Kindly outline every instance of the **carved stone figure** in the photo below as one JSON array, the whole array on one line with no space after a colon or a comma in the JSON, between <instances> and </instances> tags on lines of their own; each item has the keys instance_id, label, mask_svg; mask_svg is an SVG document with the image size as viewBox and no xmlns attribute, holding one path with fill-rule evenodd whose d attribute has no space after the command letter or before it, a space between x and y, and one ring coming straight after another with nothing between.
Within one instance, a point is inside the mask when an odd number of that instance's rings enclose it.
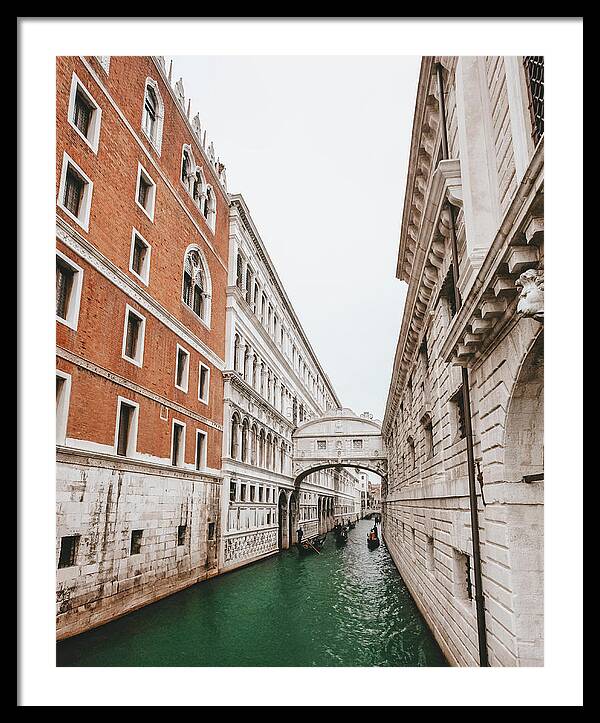
<instances>
[{"instance_id":1,"label":"carved stone figure","mask_svg":"<svg viewBox=\"0 0 600 723\"><path fill-rule=\"evenodd\" d=\"M514 285L521 287L517 309L517 313L525 317L531 317L542 324L544 320L544 275L542 269L529 269L520 275Z\"/></svg>"}]
</instances>

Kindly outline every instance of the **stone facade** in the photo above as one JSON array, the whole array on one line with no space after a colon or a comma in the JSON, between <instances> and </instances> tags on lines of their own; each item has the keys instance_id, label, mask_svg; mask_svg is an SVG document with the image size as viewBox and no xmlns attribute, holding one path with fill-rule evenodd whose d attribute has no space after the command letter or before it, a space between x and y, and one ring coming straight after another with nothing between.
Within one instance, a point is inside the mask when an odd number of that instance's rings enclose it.
<instances>
[{"instance_id":1,"label":"stone facade","mask_svg":"<svg viewBox=\"0 0 600 723\"><path fill-rule=\"evenodd\" d=\"M479 665L465 426L461 366L468 369L475 460L478 472L478 507L487 646L490 666L543 666L543 106L532 107L531 82L529 59L506 57L423 58L417 96L397 270L408 289L383 426L389 461L389 476L382 489L384 539L406 583L451 665ZM442 66L449 157L444 158L436 63ZM459 306L455 302L451 228L457 230ZM543 59L535 58L536 68L543 68Z\"/></svg>"},{"instance_id":2,"label":"stone facade","mask_svg":"<svg viewBox=\"0 0 600 723\"><path fill-rule=\"evenodd\" d=\"M196 119L191 120L181 81L174 87L161 57L61 57L57 59L57 325L57 477L56 481L57 637L76 634L211 575L218 570L217 547L219 528L225 351L225 316L229 237L229 201L225 185L225 171ZM196 158L184 168L183 158Z\"/></svg>"},{"instance_id":3,"label":"stone facade","mask_svg":"<svg viewBox=\"0 0 600 723\"><path fill-rule=\"evenodd\" d=\"M330 529L336 516L351 515L354 510L354 489L348 471L320 470L309 475L299 485L293 466L293 433L297 426L339 405L338 399L305 334L242 197L234 194L231 198L229 276L227 295L227 337L224 385L223 487L221 504L223 524L220 565L225 570L247 564L286 548L295 542L298 528L302 528L305 537L311 537Z\"/></svg>"}]
</instances>

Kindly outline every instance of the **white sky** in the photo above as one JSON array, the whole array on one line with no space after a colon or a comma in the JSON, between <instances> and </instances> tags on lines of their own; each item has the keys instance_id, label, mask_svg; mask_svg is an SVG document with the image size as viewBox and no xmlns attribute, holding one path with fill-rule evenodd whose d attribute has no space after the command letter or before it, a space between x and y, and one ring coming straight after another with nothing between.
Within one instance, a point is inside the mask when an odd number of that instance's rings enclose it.
<instances>
[{"instance_id":1,"label":"white sky","mask_svg":"<svg viewBox=\"0 0 600 723\"><path fill-rule=\"evenodd\" d=\"M343 405L360 413L368 410L381 420L384 411L406 286L394 276L420 57L411 56L182 56L173 58L173 82L182 76L187 97L192 99L192 117L197 111L217 154L226 165L229 192L242 193L303 326Z\"/></svg>"}]
</instances>

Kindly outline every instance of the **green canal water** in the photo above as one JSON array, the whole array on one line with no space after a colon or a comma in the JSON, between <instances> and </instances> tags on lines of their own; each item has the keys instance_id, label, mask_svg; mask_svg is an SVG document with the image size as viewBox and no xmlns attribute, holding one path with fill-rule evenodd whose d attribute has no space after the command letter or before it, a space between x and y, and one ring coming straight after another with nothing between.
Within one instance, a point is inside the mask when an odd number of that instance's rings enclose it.
<instances>
[{"instance_id":1,"label":"green canal water","mask_svg":"<svg viewBox=\"0 0 600 723\"><path fill-rule=\"evenodd\" d=\"M445 660L406 588L383 543L377 550L369 551L366 545L366 534L372 522L363 520L358 523L345 546L337 547L331 532L321 554L300 557L294 549L249 566L201 583L89 632L57 643L57 666L446 666Z\"/></svg>"}]
</instances>

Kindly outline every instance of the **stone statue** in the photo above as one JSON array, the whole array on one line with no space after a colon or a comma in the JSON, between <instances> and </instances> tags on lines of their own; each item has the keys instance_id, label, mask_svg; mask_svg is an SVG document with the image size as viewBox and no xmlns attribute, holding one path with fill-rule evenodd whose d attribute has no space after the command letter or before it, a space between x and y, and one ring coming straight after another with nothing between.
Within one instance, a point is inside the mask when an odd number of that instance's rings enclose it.
<instances>
[{"instance_id":1,"label":"stone statue","mask_svg":"<svg viewBox=\"0 0 600 723\"><path fill-rule=\"evenodd\" d=\"M542 324L544 320L544 275L542 269L529 269L520 275L514 285L521 287L517 309L517 313L525 317L531 317Z\"/></svg>"}]
</instances>

